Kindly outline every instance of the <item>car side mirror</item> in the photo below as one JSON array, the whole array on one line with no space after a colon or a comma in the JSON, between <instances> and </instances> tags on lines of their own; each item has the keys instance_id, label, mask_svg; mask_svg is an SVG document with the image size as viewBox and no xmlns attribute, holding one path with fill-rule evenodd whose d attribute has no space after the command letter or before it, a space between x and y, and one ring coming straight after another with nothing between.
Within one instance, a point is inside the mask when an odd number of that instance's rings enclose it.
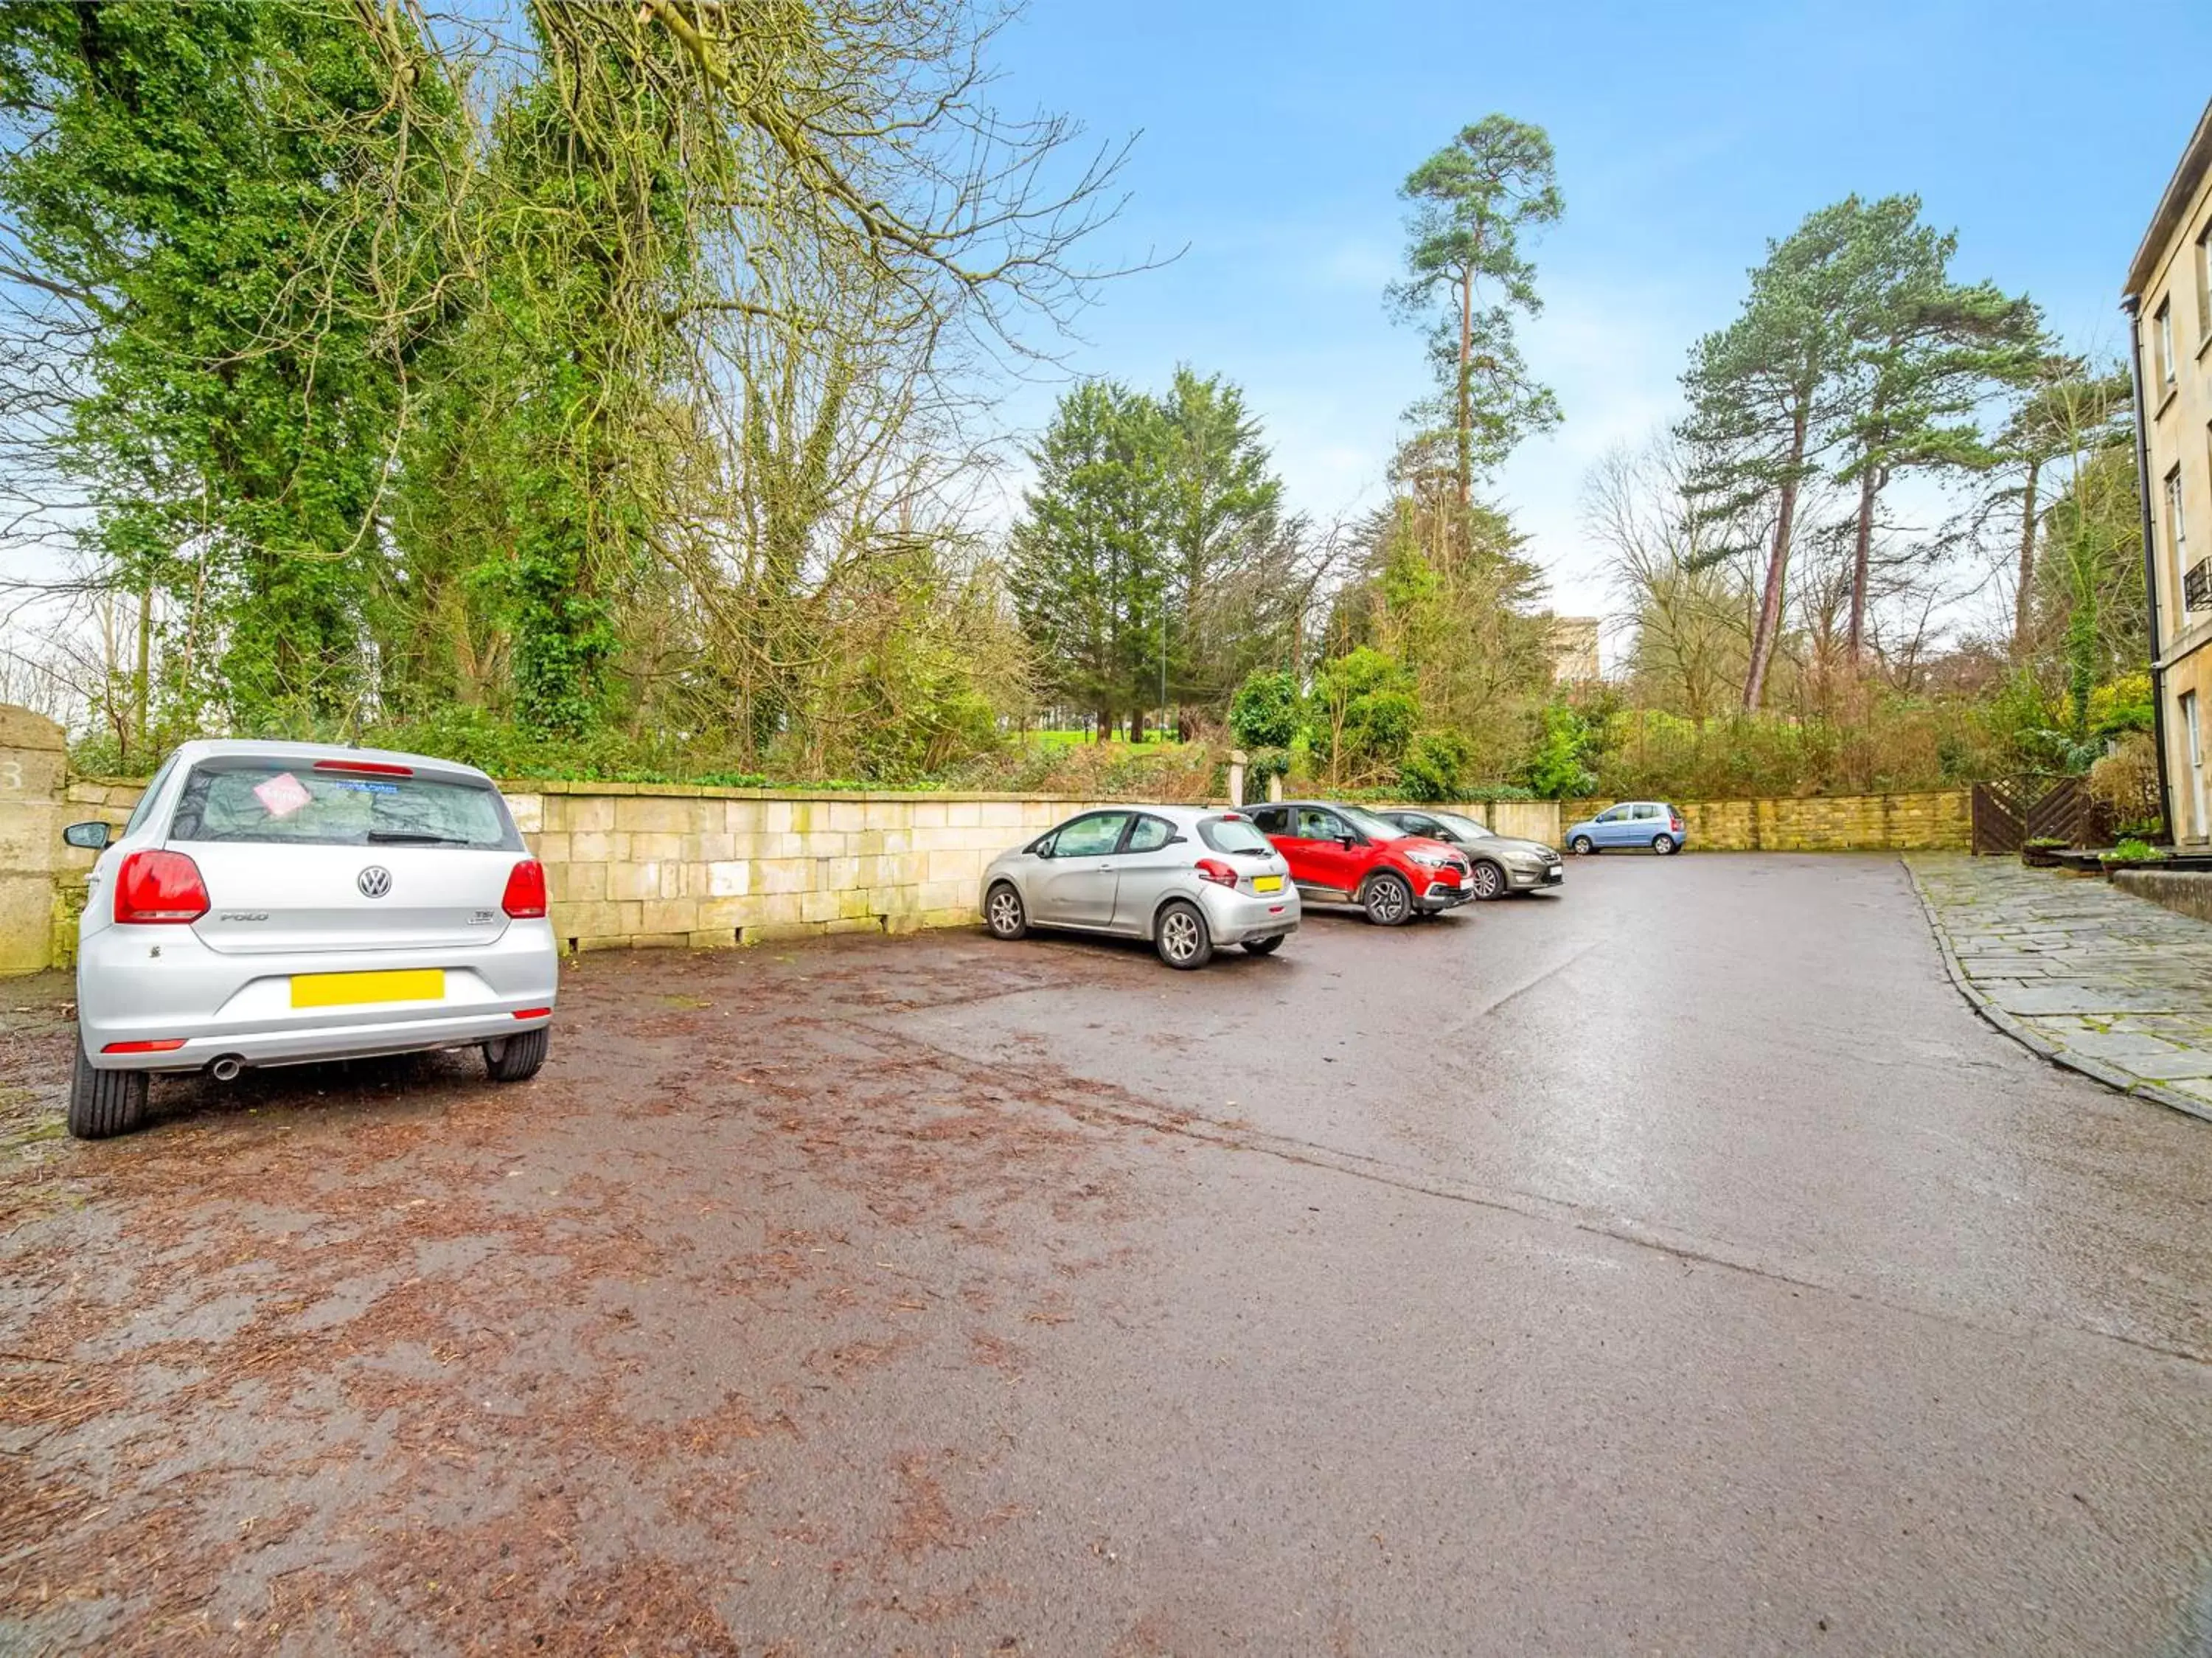
<instances>
[{"instance_id":1,"label":"car side mirror","mask_svg":"<svg viewBox=\"0 0 2212 1658\"><path fill-rule=\"evenodd\" d=\"M112 826L105 821L91 821L70 825L63 831L63 838L66 844L75 848L96 851L103 850L110 843L112 834Z\"/></svg>"},{"instance_id":2,"label":"car side mirror","mask_svg":"<svg viewBox=\"0 0 2212 1658\"><path fill-rule=\"evenodd\" d=\"M1343 850L1351 850L1359 843L1357 836L1346 832L1337 838L1339 844Z\"/></svg>"}]
</instances>

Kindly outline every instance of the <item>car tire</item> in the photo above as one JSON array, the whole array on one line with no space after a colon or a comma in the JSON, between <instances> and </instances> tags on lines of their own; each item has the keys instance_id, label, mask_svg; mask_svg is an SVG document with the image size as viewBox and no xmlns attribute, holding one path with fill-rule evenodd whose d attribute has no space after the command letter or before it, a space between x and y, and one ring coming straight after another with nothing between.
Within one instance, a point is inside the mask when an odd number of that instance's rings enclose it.
<instances>
[{"instance_id":1,"label":"car tire","mask_svg":"<svg viewBox=\"0 0 2212 1658\"><path fill-rule=\"evenodd\" d=\"M1412 918L1416 911L1409 883L1395 874L1385 870L1372 876L1363 889L1360 902L1370 923L1383 926L1401 926Z\"/></svg>"},{"instance_id":2,"label":"car tire","mask_svg":"<svg viewBox=\"0 0 2212 1658\"><path fill-rule=\"evenodd\" d=\"M503 1082L525 1081L536 1075L546 1060L550 1047L550 1027L543 1027L484 1045L483 1050L490 1079Z\"/></svg>"},{"instance_id":3,"label":"car tire","mask_svg":"<svg viewBox=\"0 0 2212 1658\"><path fill-rule=\"evenodd\" d=\"M1651 843L1651 850L1655 855L1664 856L1672 855L1676 850L1676 843L1670 835L1663 832L1655 836Z\"/></svg>"},{"instance_id":4,"label":"car tire","mask_svg":"<svg viewBox=\"0 0 2212 1658\"><path fill-rule=\"evenodd\" d=\"M1018 891L1009 882L1001 881L994 885L985 899L985 917L987 927L994 937L1007 942L1018 941L1027 933L1026 911Z\"/></svg>"},{"instance_id":5,"label":"car tire","mask_svg":"<svg viewBox=\"0 0 2212 1658\"><path fill-rule=\"evenodd\" d=\"M1485 860L1473 863L1468 882L1474 899L1478 901L1493 900L1507 894L1510 890L1510 882L1501 867Z\"/></svg>"},{"instance_id":6,"label":"car tire","mask_svg":"<svg viewBox=\"0 0 2212 1658\"><path fill-rule=\"evenodd\" d=\"M1577 836L1573 838L1569 844L1569 851L1578 856L1594 856L1597 849L1594 843L1588 836Z\"/></svg>"},{"instance_id":7,"label":"car tire","mask_svg":"<svg viewBox=\"0 0 2212 1658\"><path fill-rule=\"evenodd\" d=\"M149 1076L143 1071L100 1069L93 1066L79 1042L68 1104L67 1125L71 1137L86 1140L105 1138L136 1131L144 1125L149 1088Z\"/></svg>"},{"instance_id":8,"label":"car tire","mask_svg":"<svg viewBox=\"0 0 2212 1658\"><path fill-rule=\"evenodd\" d=\"M1178 899L1164 907L1156 919L1154 942L1160 959L1172 968L1187 971L1203 967L1211 960L1214 948L1204 916L1194 905Z\"/></svg>"},{"instance_id":9,"label":"car tire","mask_svg":"<svg viewBox=\"0 0 2212 1658\"><path fill-rule=\"evenodd\" d=\"M1248 952L1255 955L1263 956L1272 954L1280 948L1286 936L1282 934L1276 934L1264 938L1245 941L1242 947Z\"/></svg>"}]
</instances>

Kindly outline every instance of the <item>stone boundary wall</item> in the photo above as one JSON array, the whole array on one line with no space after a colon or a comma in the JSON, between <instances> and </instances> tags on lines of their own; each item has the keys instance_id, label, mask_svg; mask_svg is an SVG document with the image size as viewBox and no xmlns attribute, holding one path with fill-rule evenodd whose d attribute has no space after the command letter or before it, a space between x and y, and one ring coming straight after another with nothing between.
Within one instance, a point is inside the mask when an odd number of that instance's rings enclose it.
<instances>
[{"instance_id":1,"label":"stone boundary wall","mask_svg":"<svg viewBox=\"0 0 2212 1658\"><path fill-rule=\"evenodd\" d=\"M2192 918L2212 924L2212 874L2186 871L2121 868L2112 872L2112 885L2131 894Z\"/></svg>"},{"instance_id":2,"label":"stone boundary wall","mask_svg":"<svg viewBox=\"0 0 2212 1658\"><path fill-rule=\"evenodd\" d=\"M556 936L577 950L622 947L722 947L817 933L902 931L975 922L980 874L991 857L1097 802L1066 797L748 789L596 783L522 782L502 785L532 850L546 864ZM0 975L70 964L92 854L63 845L59 832L69 822L101 818L119 827L143 791L139 781L68 777L61 728L25 710L0 707ZM1908 850L1964 848L1968 843L1968 795L1959 792L1686 803L1691 850ZM1563 828L1611 802L1474 802L1454 808L1504 833L1559 844Z\"/></svg>"},{"instance_id":3,"label":"stone boundary wall","mask_svg":"<svg viewBox=\"0 0 2212 1658\"><path fill-rule=\"evenodd\" d=\"M54 900L55 864L65 817L61 803L66 779L65 735L60 726L27 709L0 704L0 975L33 972L46 966Z\"/></svg>"},{"instance_id":4,"label":"stone boundary wall","mask_svg":"<svg viewBox=\"0 0 2212 1658\"><path fill-rule=\"evenodd\" d=\"M627 947L719 947L818 934L907 930L975 923L981 872L992 857L1097 802L1066 797L836 791L811 792L532 780L501 784L530 847L546 866L556 936L577 950ZM120 827L143 790L136 780L74 778L42 832L51 840L51 927L39 942L53 966L70 966L92 854L62 845L58 830L67 822L102 819ZM1556 841L1559 808L1551 802L1503 802L1457 808L1504 833Z\"/></svg>"},{"instance_id":5,"label":"stone boundary wall","mask_svg":"<svg viewBox=\"0 0 2212 1658\"><path fill-rule=\"evenodd\" d=\"M1560 802L1550 801L1500 801L1454 808L1479 820L1500 835L1530 839L1553 845L1559 844L1562 822Z\"/></svg>"},{"instance_id":6,"label":"stone boundary wall","mask_svg":"<svg viewBox=\"0 0 2212 1658\"><path fill-rule=\"evenodd\" d=\"M980 875L991 858L1096 802L1062 798L970 795L783 791L533 781L501 785L529 846L546 866L554 928L564 948L723 947L816 934L906 930L975 922ZM58 966L73 960L76 918L94 855L58 844L50 959ZM66 821L103 819L119 826L143 790L138 783L81 778L68 784Z\"/></svg>"},{"instance_id":7,"label":"stone boundary wall","mask_svg":"<svg viewBox=\"0 0 2212 1658\"><path fill-rule=\"evenodd\" d=\"M1964 789L1905 794L1764 798L1750 800L1677 803L1686 821L1688 850L1967 850L1971 841L1970 792ZM1593 816L1613 802L1604 800L1563 802L1560 820L1563 829Z\"/></svg>"}]
</instances>

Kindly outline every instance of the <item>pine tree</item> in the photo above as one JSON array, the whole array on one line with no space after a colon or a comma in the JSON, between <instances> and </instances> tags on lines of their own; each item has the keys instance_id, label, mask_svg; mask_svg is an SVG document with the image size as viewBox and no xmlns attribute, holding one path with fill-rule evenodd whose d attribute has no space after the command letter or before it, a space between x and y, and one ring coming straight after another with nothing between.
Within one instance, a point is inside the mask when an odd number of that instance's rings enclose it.
<instances>
[{"instance_id":1,"label":"pine tree","mask_svg":"<svg viewBox=\"0 0 2212 1658\"><path fill-rule=\"evenodd\" d=\"M1472 507L1475 474L1502 462L1522 437L1556 424L1560 416L1552 392L1530 380L1514 336L1514 313L1534 316L1540 309L1534 264L1522 253L1522 237L1558 220L1563 210L1551 141L1542 128L1494 113L1468 127L1409 174L1399 194L1414 205L1407 223L1407 277L1389 290L1394 308L1408 320L1433 319L1431 352L1452 436L1456 495L1462 510Z\"/></svg>"},{"instance_id":2,"label":"pine tree","mask_svg":"<svg viewBox=\"0 0 2212 1658\"><path fill-rule=\"evenodd\" d=\"M1771 521L1741 705L1747 711L1759 708L1782 623L1785 586L1802 489L1820 473L1853 411L1851 372L1884 284L1888 239L1881 228L1917 210L1898 198L1868 205L1855 196L1810 216L1790 238L1770 245L1768 260L1751 273L1751 290L1735 322L1699 340L1683 381L1692 408L1679 430L1693 459L1689 490L1703 522L1711 526ZM1741 550L1722 540L1710 554L1714 561Z\"/></svg>"},{"instance_id":3,"label":"pine tree","mask_svg":"<svg viewBox=\"0 0 2212 1658\"><path fill-rule=\"evenodd\" d=\"M1881 494L1897 477L1912 471L1983 471L1998 459L1975 416L1995 389L2021 381L2033 371L2041 338L2040 318L2031 302L2004 295L1990 284L1959 285L1948 275L1957 239L1919 222L1917 198L1904 197L1874 204L1861 222L1862 253L1867 277L1866 307L1856 322L1856 405L1844 440L1846 460L1837 482L1857 486L1846 653L1855 674L1862 661L1874 529Z\"/></svg>"}]
</instances>

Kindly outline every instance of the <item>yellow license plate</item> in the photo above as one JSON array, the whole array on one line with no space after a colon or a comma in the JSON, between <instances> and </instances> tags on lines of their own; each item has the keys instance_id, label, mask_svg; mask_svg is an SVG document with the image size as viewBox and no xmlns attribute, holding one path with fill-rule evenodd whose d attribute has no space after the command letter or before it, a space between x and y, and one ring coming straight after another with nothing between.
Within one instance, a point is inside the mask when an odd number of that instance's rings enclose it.
<instances>
[{"instance_id":1,"label":"yellow license plate","mask_svg":"<svg viewBox=\"0 0 2212 1658\"><path fill-rule=\"evenodd\" d=\"M1254 889L1255 893L1268 893L1279 892L1283 885L1283 878L1278 875L1263 875L1254 878Z\"/></svg>"},{"instance_id":2,"label":"yellow license plate","mask_svg":"<svg viewBox=\"0 0 2212 1658\"><path fill-rule=\"evenodd\" d=\"M443 1000L443 970L431 969L300 975L291 978L291 1004L295 1008L344 1006L397 1002Z\"/></svg>"}]
</instances>

